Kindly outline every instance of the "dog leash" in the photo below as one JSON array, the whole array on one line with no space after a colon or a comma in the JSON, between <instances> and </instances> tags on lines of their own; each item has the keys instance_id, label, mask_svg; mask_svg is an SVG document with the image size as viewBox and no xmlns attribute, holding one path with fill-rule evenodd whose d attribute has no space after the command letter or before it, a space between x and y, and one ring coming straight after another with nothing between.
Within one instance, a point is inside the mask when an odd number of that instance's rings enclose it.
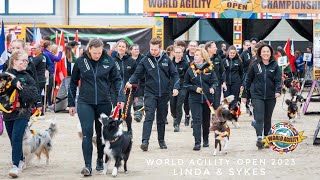
<instances>
[{"instance_id":1,"label":"dog leash","mask_svg":"<svg viewBox=\"0 0 320 180\"><path fill-rule=\"evenodd\" d=\"M211 114L215 114L215 113L214 109L209 100L205 93L203 91L200 93L204 96L206 103L208 106L211 112Z\"/></svg>"},{"instance_id":2,"label":"dog leash","mask_svg":"<svg viewBox=\"0 0 320 180\"><path fill-rule=\"evenodd\" d=\"M31 120L32 118L32 122L31 122L29 126L28 124L29 129L33 124L33 123L37 121L41 115L41 111L37 109L35 109L34 108L33 113L30 118Z\"/></svg>"},{"instance_id":3,"label":"dog leash","mask_svg":"<svg viewBox=\"0 0 320 180\"><path fill-rule=\"evenodd\" d=\"M18 93L17 89L15 89L10 96L9 101L11 105L13 102L13 106L11 110L8 110L4 108L2 104L0 104L0 110L6 113L12 113L16 108L18 100L19 93Z\"/></svg>"},{"instance_id":4,"label":"dog leash","mask_svg":"<svg viewBox=\"0 0 320 180\"><path fill-rule=\"evenodd\" d=\"M128 98L127 100L125 109L124 114L121 115L122 118L125 122L126 120L129 108L129 105L131 100L133 88L138 88L138 85L137 84L133 84L132 87L131 89L130 87ZM127 88L124 89L124 94L126 94Z\"/></svg>"}]
</instances>

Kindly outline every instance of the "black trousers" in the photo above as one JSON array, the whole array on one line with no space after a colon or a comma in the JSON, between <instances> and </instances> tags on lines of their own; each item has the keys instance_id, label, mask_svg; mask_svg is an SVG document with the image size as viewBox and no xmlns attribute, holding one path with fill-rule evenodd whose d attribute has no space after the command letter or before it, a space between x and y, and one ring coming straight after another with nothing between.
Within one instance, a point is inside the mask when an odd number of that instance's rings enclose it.
<instances>
[{"instance_id":1,"label":"black trousers","mask_svg":"<svg viewBox=\"0 0 320 180\"><path fill-rule=\"evenodd\" d=\"M276 99L270 99L266 100L260 99L252 99L253 109L254 118L256 123L255 124L256 135L258 136L262 136L262 132L264 132L264 136L267 136L271 127L271 120L273 111L276 103Z\"/></svg>"},{"instance_id":2,"label":"black trousers","mask_svg":"<svg viewBox=\"0 0 320 180\"><path fill-rule=\"evenodd\" d=\"M49 74L49 83L47 87L47 101L49 106L52 105L52 97L53 83L53 74Z\"/></svg>"},{"instance_id":3,"label":"black trousers","mask_svg":"<svg viewBox=\"0 0 320 180\"><path fill-rule=\"evenodd\" d=\"M95 105L78 103L77 110L77 111L81 125L83 135L82 146L83 155L86 167L91 167L92 161L92 152L93 148L92 144L93 128L93 124L95 124L95 129L97 136L97 149L98 159L102 159L104 154L103 149L104 151L104 145L102 144L101 137L101 126L102 126L98 119L99 118L101 113L105 113L108 117L110 115L112 107L111 103L109 102L110 103Z\"/></svg>"},{"instance_id":4,"label":"black trousers","mask_svg":"<svg viewBox=\"0 0 320 180\"><path fill-rule=\"evenodd\" d=\"M195 139L195 144L201 144L201 129L202 127L202 131L203 141L209 142L208 141L209 135L210 117L210 110L208 106L204 101L204 103L194 102L190 101L191 105L191 110L193 122L193 135Z\"/></svg>"},{"instance_id":5,"label":"black trousers","mask_svg":"<svg viewBox=\"0 0 320 180\"><path fill-rule=\"evenodd\" d=\"M224 97L226 97L230 95L234 95L235 96L234 101L233 100L230 104L230 108L231 107L236 104L237 101L239 101L239 95L241 84L242 83L234 83L230 85L227 85L227 91L224 91Z\"/></svg>"},{"instance_id":6,"label":"black trousers","mask_svg":"<svg viewBox=\"0 0 320 180\"><path fill-rule=\"evenodd\" d=\"M216 109L220 106L221 98L221 91L222 89L221 84L218 86L217 86L214 92L214 100L213 105L214 109Z\"/></svg>"},{"instance_id":7,"label":"black trousers","mask_svg":"<svg viewBox=\"0 0 320 180\"><path fill-rule=\"evenodd\" d=\"M175 126L179 126L181 122L182 116L182 106L185 100L185 96L186 96L187 89L183 88L179 91L179 92L178 96L171 96L170 99L170 108L172 116L176 119L175 120L173 124Z\"/></svg>"},{"instance_id":8,"label":"black trousers","mask_svg":"<svg viewBox=\"0 0 320 180\"><path fill-rule=\"evenodd\" d=\"M168 110L168 102L169 96L164 96L160 97L154 96L145 96L144 99L144 103L146 116L143 124L142 141L143 142L149 142L150 137L152 128L153 122L155 118L155 111L157 115L156 119L158 135L158 141L164 141L165 131L165 121L167 116Z\"/></svg>"},{"instance_id":9,"label":"black trousers","mask_svg":"<svg viewBox=\"0 0 320 180\"><path fill-rule=\"evenodd\" d=\"M185 99L184 102L184 106L183 104L184 108L185 115L189 115L190 114L190 110L189 97L189 91L186 91Z\"/></svg>"}]
</instances>

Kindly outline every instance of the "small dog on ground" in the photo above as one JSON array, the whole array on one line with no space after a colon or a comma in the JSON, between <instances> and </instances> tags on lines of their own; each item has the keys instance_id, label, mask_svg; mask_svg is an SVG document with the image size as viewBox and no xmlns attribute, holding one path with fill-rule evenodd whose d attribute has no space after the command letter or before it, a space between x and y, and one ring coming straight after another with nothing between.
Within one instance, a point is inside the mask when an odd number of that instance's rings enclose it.
<instances>
[{"instance_id":1,"label":"small dog on ground","mask_svg":"<svg viewBox=\"0 0 320 180\"><path fill-rule=\"evenodd\" d=\"M118 170L118 169L121 165L121 162L123 159L124 163L124 172L127 173L127 163L132 147L132 137L129 132L123 131L122 120L116 120L104 114L101 114L99 119L102 125L102 143L105 144L104 152L105 156L105 160L104 169L102 173L102 174L106 174L107 172L108 165L110 161L110 160L114 160L115 164L113 169L112 174L113 177L117 176Z\"/></svg>"},{"instance_id":2,"label":"small dog on ground","mask_svg":"<svg viewBox=\"0 0 320 180\"><path fill-rule=\"evenodd\" d=\"M226 120L223 116L222 110L223 112L223 106L219 106L219 108L217 109L215 114L211 117L213 124L213 125L212 129L215 134L215 147L213 155L215 156L217 152L218 144L219 146L219 151L220 153L225 152L223 153L227 154L227 146L229 141L230 133L230 129L226 122ZM223 146L222 144L221 142L223 142Z\"/></svg>"},{"instance_id":3,"label":"small dog on ground","mask_svg":"<svg viewBox=\"0 0 320 180\"><path fill-rule=\"evenodd\" d=\"M288 106L287 114L290 122L295 122L296 117L299 117L300 119L301 115L300 113L304 100L304 98L300 95L298 93L298 89L294 88L290 88L290 90L291 100L287 99L286 98L285 102Z\"/></svg>"},{"instance_id":4,"label":"small dog on ground","mask_svg":"<svg viewBox=\"0 0 320 180\"><path fill-rule=\"evenodd\" d=\"M46 163L48 166L49 162L49 152L50 152L52 148L52 144L51 139L55 136L57 132L57 128L56 123L52 122L51 123L48 129L44 130L37 131L31 130L29 126L26 128L25 133L23 139L23 151L25 167L29 164L34 154L38 157L39 161L41 158L41 153L45 154L46 158Z\"/></svg>"}]
</instances>

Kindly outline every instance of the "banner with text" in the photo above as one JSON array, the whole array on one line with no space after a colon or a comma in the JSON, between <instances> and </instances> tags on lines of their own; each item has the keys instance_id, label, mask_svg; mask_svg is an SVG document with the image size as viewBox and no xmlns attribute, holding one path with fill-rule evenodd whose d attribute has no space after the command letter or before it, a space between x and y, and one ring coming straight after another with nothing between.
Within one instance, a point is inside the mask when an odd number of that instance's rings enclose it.
<instances>
[{"instance_id":1,"label":"banner with text","mask_svg":"<svg viewBox=\"0 0 320 180\"><path fill-rule=\"evenodd\" d=\"M155 16L175 18L239 18L262 19L320 19L320 0L249 0L144 0L144 10L145 16Z\"/></svg>"}]
</instances>

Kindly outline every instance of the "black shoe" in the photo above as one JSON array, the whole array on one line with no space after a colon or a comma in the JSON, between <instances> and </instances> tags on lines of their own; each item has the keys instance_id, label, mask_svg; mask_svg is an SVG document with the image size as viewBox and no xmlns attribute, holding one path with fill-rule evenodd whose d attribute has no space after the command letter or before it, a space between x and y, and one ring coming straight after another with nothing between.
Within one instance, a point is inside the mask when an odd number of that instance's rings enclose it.
<instances>
[{"instance_id":1,"label":"black shoe","mask_svg":"<svg viewBox=\"0 0 320 180\"><path fill-rule=\"evenodd\" d=\"M190 119L190 115L185 115L185 126L189 126Z\"/></svg>"},{"instance_id":2,"label":"black shoe","mask_svg":"<svg viewBox=\"0 0 320 180\"><path fill-rule=\"evenodd\" d=\"M144 142L143 142L140 147L143 151L148 151L148 144L150 143Z\"/></svg>"},{"instance_id":3,"label":"black shoe","mask_svg":"<svg viewBox=\"0 0 320 180\"><path fill-rule=\"evenodd\" d=\"M141 118L138 117L134 117L134 120L137 122L141 122Z\"/></svg>"},{"instance_id":4,"label":"black shoe","mask_svg":"<svg viewBox=\"0 0 320 180\"><path fill-rule=\"evenodd\" d=\"M84 176L92 176L92 168L86 167L85 167L81 170L81 174Z\"/></svg>"},{"instance_id":5,"label":"black shoe","mask_svg":"<svg viewBox=\"0 0 320 180\"><path fill-rule=\"evenodd\" d=\"M96 164L96 171L103 171L104 169L103 163L103 159L97 159Z\"/></svg>"},{"instance_id":6,"label":"black shoe","mask_svg":"<svg viewBox=\"0 0 320 180\"><path fill-rule=\"evenodd\" d=\"M256 143L256 145L258 148L258 150L260 150L264 148L264 143L263 145L262 139L259 138Z\"/></svg>"},{"instance_id":7,"label":"black shoe","mask_svg":"<svg viewBox=\"0 0 320 180\"><path fill-rule=\"evenodd\" d=\"M193 149L195 151L199 151L201 149L201 145L200 144L196 144Z\"/></svg>"},{"instance_id":8,"label":"black shoe","mask_svg":"<svg viewBox=\"0 0 320 180\"><path fill-rule=\"evenodd\" d=\"M177 124L174 128L174 132L179 132L180 130L179 126Z\"/></svg>"},{"instance_id":9,"label":"black shoe","mask_svg":"<svg viewBox=\"0 0 320 180\"><path fill-rule=\"evenodd\" d=\"M209 147L209 145L208 141L204 141L203 143L203 147Z\"/></svg>"},{"instance_id":10,"label":"black shoe","mask_svg":"<svg viewBox=\"0 0 320 180\"><path fill-rule=\"evenodd\" d=\"M167 149L167 145L166 145L165 141L159 141L160 150L161 149Z\"/></svg>"}]
</instances>

